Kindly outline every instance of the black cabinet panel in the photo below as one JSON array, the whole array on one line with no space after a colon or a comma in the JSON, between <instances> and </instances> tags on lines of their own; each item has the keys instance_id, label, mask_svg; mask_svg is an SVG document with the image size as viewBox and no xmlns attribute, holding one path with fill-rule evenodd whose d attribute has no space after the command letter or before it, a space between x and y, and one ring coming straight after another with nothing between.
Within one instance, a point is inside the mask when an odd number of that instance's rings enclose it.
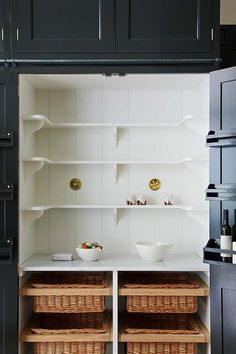
<instances>
[{"instance_id":1,"label":"black cabinet panel","mask_svg":"<svg viewBox=\"0 0 236 354\"><path fill-rule=\"evenodd\" d=\"M18 225L18 197L16 192L9 197L9 193L2 193L0 200L0 354L17 354L17 337L18 315L18 287L17 264ZM9 185L13 185L15 190L17 190L18 180L18 117L17 74L9 72L0 72L0 130L1 136L5 136L10 132L14 135L13 145L5 146L3 143L0 147L0 184L2 190ZM8 253L8 245L7 241L10 237L13 241L13 248L12 257L9 249Z\"/></svg>"},{"instance_id":2,"label":"black cabinet panel","mask_svg":"<svg viewBox=\"0 0 236 354\"><path fill-rule=\"evenodd\" d=\"M235 354L236 338L235 334L236 328L236 307L235 303L236 287L235 266L230 265L226 267L218 266L210 266L211 286L211 337L212 343L211 348L211 352L215 354Z\"/></svg>"},{"instance_id":3,"label":"black cabinet panel","mask_svg":"<svg viewBox=\"0 0 236 354\"><path fill-rule=\"evenodd\" d=\"M222 25L220 29L220 50L221 54L220 55L222 59L222 67L224 68L231 67L236 65L236 25Z\"/></svg>"},{"instance_id":4,"label":"black cabinet panel","mask_svg":"<svg viewBox=\"0 0 236 354\"><path fill-rule=\"evenodd\" d=\"M113 1L109 0L18 0L18 16L19 38L17 42L18 49L18 53L27 55L33 53L44 54L46 59L48 54L52 53L56 54L83 53L104 53L113 51Z\"/></svg>"},{"instance_id":5,"label":"black cabinet panel","mask_svg":"<svg viewBox=\"0 0 236 354\"><path fill-rule=\"evenodd\" d=\"M175 53L212 52L212 41L211 32L213 25L213 5L212 0L124 0L122 1L118 0L116 4L116 20L117 32L116 43L118 52L161 53Z\"/></svg>"}]
</instances>

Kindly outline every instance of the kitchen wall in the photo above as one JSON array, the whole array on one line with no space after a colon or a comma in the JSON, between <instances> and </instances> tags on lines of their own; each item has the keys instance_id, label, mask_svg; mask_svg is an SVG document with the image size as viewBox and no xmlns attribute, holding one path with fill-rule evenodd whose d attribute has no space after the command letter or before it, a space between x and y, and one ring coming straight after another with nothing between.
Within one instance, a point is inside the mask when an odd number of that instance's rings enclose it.
<instances>
[{"instance_id":1,"label":"kitchen wall","mask_svg":"<svg viewBox=\"0 0 236 354\"><path fill-rule=\"evenodd\" d=\"M236 24L236 0L221 0L221 14L220 23L223 24Z\"/></svg>"}]
</instances>

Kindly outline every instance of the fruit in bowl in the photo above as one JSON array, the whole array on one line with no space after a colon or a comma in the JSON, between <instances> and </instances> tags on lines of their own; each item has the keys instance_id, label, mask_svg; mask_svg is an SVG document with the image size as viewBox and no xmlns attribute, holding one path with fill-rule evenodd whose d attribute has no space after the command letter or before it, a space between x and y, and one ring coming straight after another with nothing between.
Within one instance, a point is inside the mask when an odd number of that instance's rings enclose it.
<instances>
[{"instance_id":1,"label":"fruit in bowl","mask_svg":"<svg viewBox=\"0 0 236 354\"><path fill-rule=\"evenodd\" d=\"M138 241L140 242L136 242L136 248L139 255L143 260L151 262L160 261L161 261L165 258L169 251L172 246L172 244L167 242L156 242Z\"/></svg>"},{"instance_id":2,"label":"fruit in bowl","mask_svg":"<svg viewBox=\"0 0 236 354\"><path fill-rule=\"evenodd\" d=\"M85 242L83 243L78 245L77 249L76 247L76 252L79 257L84 261L94 261L98 260L100 256L103 249L103 247L97 242Z\"/></svg>"}]
</instances>

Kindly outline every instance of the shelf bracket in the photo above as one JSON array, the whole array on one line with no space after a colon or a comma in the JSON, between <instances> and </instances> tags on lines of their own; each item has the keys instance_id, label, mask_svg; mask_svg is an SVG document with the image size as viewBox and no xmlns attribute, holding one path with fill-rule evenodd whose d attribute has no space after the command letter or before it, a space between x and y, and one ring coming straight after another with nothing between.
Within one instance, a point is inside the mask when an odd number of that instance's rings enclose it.
<instances>
[{"instance_id":1,"label":"shelf bracket","mask_svg":"<svg viewBox=\"0 0 236 354\"><path fill-rule=\"evenodd\" d=\"M113 164L113 183L116 184L118 179L118 165L117 164Z\"/></svg>"},{"instance_id":2,"label":"shelf bracket","mask_svg":"<svg viewBox=\"0 0 236 354\"><path fill-rule=\"evenodd\" d=\"M118 128L117 127L113 127L113 147L117 148L118 144Z\"/></svg>"},{"instance_id":3,"label":"shelf bracket","mask_svg":"<svg viewBox=\"0 0 236 354\"><path fill-rule=\"evenodd\" d=\"M113 225L116 226L117 226L118 222L118 212L117 208L114 208L113 211Z\"/></svg>"},{"instance_id":4,"label":"shelf bracket","mask_svg":"<svg viewBox=\"0 0 236 354\"><path fill-rule=\"evenodd\" d=\"M24 212L23 210L24 220L24 225L25 227L29 224L42 217L44 213L44 210L25 210Z\"/></svg>"},{"instance_id":5,"label":"shelf bracket","mask_svg":"<svg viewBox=\"0 0 236 354\"><path fill-rule=\"evenodd\" d=\"M43 161L25 161L23 162L24 166L23 170L24 172L24 181L25 181L32 175L36 172L42 169L44 165L45 162Z\"/></svg>"},{"instance_id":6,"label":"shelf bracket","mask_svg":"<svg viewBox=\"0 0 236 354\"><path fill-rule=\"evenodd\" d=\"M24 127L24 139L25 141L35 132L39 130L43 127L44 123L44 121L40 119L35 119L35 121L29 120L25 120L23 121Z\"/></svg>"}]
</instances>

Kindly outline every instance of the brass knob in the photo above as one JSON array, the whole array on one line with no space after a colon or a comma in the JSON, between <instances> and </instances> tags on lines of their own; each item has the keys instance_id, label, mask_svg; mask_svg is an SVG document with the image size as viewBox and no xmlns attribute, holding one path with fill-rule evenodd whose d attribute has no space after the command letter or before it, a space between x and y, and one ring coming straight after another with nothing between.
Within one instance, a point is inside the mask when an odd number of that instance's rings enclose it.
<instances>
[{"instance_id":1,"label":"brass knob","mask_svg":"<svg viewBox=\"0 0 236 354\"><path fill-rule=\"evenodd\" d=\"M82 185L82 184L81 180L77 178L73 178L70 182L70 187L72 190L77 191L81 189Z\"/></svg>"},{"instance_id":2,"label":"brass knob","mask_svg":"<svg viewBox=\"0 0 236 354\"><path fill-rule=\"evenodd\" d=\"M153 178L149 183L149 187L152 191L156 191L160 189L161 185L161 181L159 179L155 178Z\"/></svg>"}]
</instances>

